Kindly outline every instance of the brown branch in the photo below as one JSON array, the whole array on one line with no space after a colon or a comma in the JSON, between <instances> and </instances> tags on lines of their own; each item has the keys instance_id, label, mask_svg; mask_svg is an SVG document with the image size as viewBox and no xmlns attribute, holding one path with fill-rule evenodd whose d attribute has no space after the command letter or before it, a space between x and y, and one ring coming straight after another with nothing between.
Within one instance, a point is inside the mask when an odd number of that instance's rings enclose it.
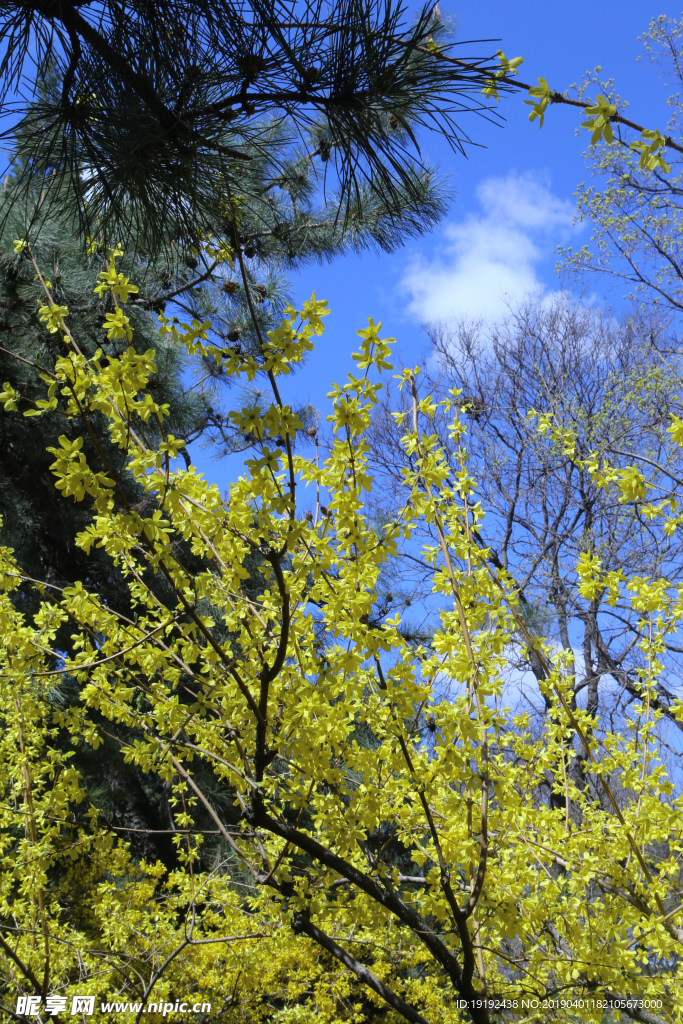
<instances>
[{"instance_id":1,"label":"brown branch","mask_svg":"<svg viewBox=\"0 0 683 1024\"><path fill-rule=\"evenodd\" d=\"M249 311L260 345L261 351L265 353L265 345L251 295L248 278L246 272L239 235L235 224L233 221L233 236ZM289 477L289 487L291 502L289 517L293 522L296 507L295 494L296 483L293 462L293 456L289 432L285 432L284 438L287 454ZM273 371L268 369L267 374L278 407L282 410L283 406Z\"/></svg>"},{"instance_id":2,"label":"brown branch","mask_svg":"<svg viewBox=\"0 0 683 1024\"><path fill-rule=\"evenodd\" d=\"M171 756L172 762L177 772L186 780L217 825L221 834L251 874L256 878L256 873L252 865L225 828L223 824L208 800L191 776L182 766L175 757Z\"/></svg>"},{"instance_id":3,"label":"brown branch","mask_svg":"<svg viewBox=\"0 0 683 1024\"><path fill-rule=\"evenodd\" d=\"M426 54L430 53L438 59L448 62L468 70L482 72L476 66L466 61L451 56L438 50L431 51L426 48L418 47L419 51ZM592 105L582 100L573 99L555 90L550 90L550 103L555 104L569 105L580 109L584 113L587 106ZM533 87L513 76L505 76L495 77L495 71L491 78L496 84L501 83L512 89L527 92ZM640 133L646 130L644 126L625 117L617 112L609 118L611 122L621 124ZM683 146L667 135L665 139L665 146L683 155Z\"/></svg>"},{"instance_id":4,"label":"brown branch","mask_svg":"<svg viewBox=\"0 0 683 1024\"><path fill-rule=\"evenodd\" d=\"M193 280L184 284L173 290L150 298L141 298L133 299L131 304L151 308L164 304L178 295L193 289L211 277L218 264L215 260L209 269L204 273ZM93 307L86 307L89 309Z\"/></svg>"},{"instance_id":5,"label":"brown branch","mask_svg":"<svg viewBox=\"0 0 683 1024\"><path fill-rule=\"evenodd\" d=\"M306 914L299 912L293 916L292 929L295 934L304 933L315 941L356 975L360 981L375 992L387 1003L407 1020L415 1024L429 1024L428 1020L385 985L368 967L353 957L329 936L312 923Z\"/></svg>"},{"instance_id":6,"label":"brown branch","mask_svg":"<svg viewBox=\"0 0 683 1024\"><path fill-rule=\"evenodd\" d=\"M307 853L324 866L338 873L380 905L392 912L399 920L409 927L446 971L457 990L461 993L462 971L455 956L442 942L439 937L413 908L403 902L396 893L385 888L371 877L353 866L320 843L310 835L274 818L260 808L250 808L247 812L247 819L251 824L259 826L287 841ZM484 1020L481 1016L476 1019L476 1024L483 1024Z\"/></svg>"},{"instance_id":7,"label":"brown branch","mask_svg":"<svg viewBox=\"0 0 683 1024\"><path fill-rule=\"evenodd\" d=\"M24 976L33 986L36 993L41 993L42 986L31 969L25 966L17 954L13 951L0 932L0 946L15 964Z\"/></svg>"},{"instance_id":8,"label":"brown branch","mask_svg":"<svg viewBox=\"0 0 683 1024\"><path fill-rule=\"evenodd\" d=\"M259 710L260 714L256 729L256 738L254 754L254 776L257 787L262 781L267 761L267 741L268 703L270 683L277 677L285 661L290 629L290 598L278 554L272 552L265 556L273 568L282 603L282 617L278 647L272 665L263 667L260 680ZM257 788L252 791L252 801L263 799Z\"/></svg>"}]
</instances>

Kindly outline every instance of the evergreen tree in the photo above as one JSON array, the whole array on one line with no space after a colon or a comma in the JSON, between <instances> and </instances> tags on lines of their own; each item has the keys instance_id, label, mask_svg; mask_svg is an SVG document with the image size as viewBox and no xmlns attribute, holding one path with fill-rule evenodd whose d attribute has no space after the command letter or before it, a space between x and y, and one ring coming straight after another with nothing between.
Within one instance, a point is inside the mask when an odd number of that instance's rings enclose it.
<instances>
[{"instance_id":1,"label":"evergreen tree","mask_svg":"<svg viewBox=\"0 0 683 1024\"><path fill-rule=\"evenodd\" d=\"M0 376L21 394L21 409L27 416L0 418L0 508L3 518L3 542L19 550L35 578L59 587L78 578L101 589L108 601L116 602L118 583L96 557L86 559L73 542L74 534L88 523L90 515L77 509L56 490L49 466L54 459L48 450L69 427L42 415L35 403L44 390L41 375L63 353L59 336L41 316L35 297L36 270L25 254L13 252L12 239L22 235L14 215L9 215L0 242ZM101 348L103 360L121 353L130 343L138 353L154 347L157 370L153 383L154 394L171 409L172 432L189 438L203 429L207 421L208 403L206 394L188 390L184 378L187 358L171 343L162 350L152 338L153 320L145 309L128 301L126 311L134 336L113 337L101 327L112 307L111 297L93 294L103 264L99 253L88 255L66 218L57 218L53 212L44 219L35 246L36 262L51 285L51 301L69 309L69 322L79 334L83 353L89 359ZM91 446L99 449L111 467L117 467L117 456L106 431L92 435ZM125 477L121 480L134 502L144 501L144 494ZM158 436L154 421L137 425L151 437ZM132 261L119 261L119 270L128 276Z\"/></svg>"},{"instance_id":2,"label":"evergreen tree","mask_svg":"<svg viewBox=\"0 0 683 1024\"><path fill-rule=\"evenodd\" d=\"M258 165L267 165L275 188L278 175L297 167L297 147L303 142L307 160L317 162L328 190L335 193L340 226L352 229L371 201L386 217L379 238L386 242L401 232L407 203L417 223L428 210L433 189L422 165L415 133L424 125L437 128L459 149L470 139L453 118L471 110L491 115L480 95L495 67L490 60L444 61L450 47L438 8L423 7L409 26L404 6L385 0L341 0L326 6L318 0L257 0L245 7L222 0L169 0L162 8L140 3L91 5L14 0L0 6L0 42L5 45L0 67L0 96L21 122L25 187L49 165L57 182L65 182L87 234L116 234L115 241L158 247L174 236L187 242L207 232L225 232L231 197L241 196L250 207L249 180L260 180ZM36 70L38 82L54 72L60 87L28 104L22 97L35 94ZM271 118L279 125L280 147L274 161ZM56 203L63 194L59 189L48 192L47 203Z\"/></svg>"}]
</instances>

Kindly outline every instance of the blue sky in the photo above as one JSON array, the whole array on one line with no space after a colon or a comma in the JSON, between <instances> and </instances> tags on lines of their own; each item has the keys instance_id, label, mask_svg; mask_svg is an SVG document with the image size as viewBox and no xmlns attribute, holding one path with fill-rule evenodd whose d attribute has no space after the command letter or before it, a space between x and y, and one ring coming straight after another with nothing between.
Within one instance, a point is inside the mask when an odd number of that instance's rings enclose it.
<instances>
[{"instance_id":1,"label":"blue sky","mask_svg":"<svg viewBox=\"0 0 683 1024\"><path fill-rule=\"evenodd\" d=\"M383 322L384 335L396 337L399 357L413 364L428 354L421 323L454 315L493 317L526 294L558 288L555 250L559 244L581 244L589 239L589 229L573 226L574 190L589 175L582 155L587 145L588 133L575 134L582 115L572 108L550 107L543 128L531 123L521 94L503 98L499 108L506 120L499 128L471 114L461 125L480 146L470 146L467 158L453 152L437 134L424 132L420 140L426 162L438 164L454 195L450 212L439 228L392 255L351 255L324 266L311 265L291 280L293 300L303 301L314 290L331 305L326 332L305 366L284 384L284 394L296 403L307 401L325 413L330 383L345 380L358 329L366 325L368 315ZM588 0L540 5L516 0L492 0L479 4L457 0L441 0L442 13L455 21L463 55L481 56L502 48L507 55L525 57L519 76L530 83L542 75L561 92L599 64L604 78L612 76L634 119L648 126L663 128L667 121L666 88L642 52L638 37L655 15L680 16L680 7L669 1L626 0L608 9ZM197 449L191 454L210 477L225 484L233 466L212 464L207 454Z\"/></svg>"},{"instance_id":2,"label":"blue sky","mask_svg":"<svg viewBox=\"0 0 683 1024\"><path fill-rule=\"evenodd\" d=\"M560 284L554 272L557 245L588 242L589 229L573 226L574 191L589 175L583 156L589 138L585 131L577 137L580 111L551 106L543 128L529 122L522 95L503 98L500 105L506 123L498 128L473 115L463 126L479 145L470 147L467 158L454 154L438 135L425 133L420 140L425 159L439 164L455 196L448 216L436 230L392 255L350 255L325 266L311 265L291 280L295 299L307 299L313 290L329 301L332 312L326 321L326 331L304 368L283 385L291 401L308 401L323 412L328 412L325 395L332 381L345 381L357 329L366 325L368 315L383 322L383 334L397 338L399 355L407 363L419 362L429 351L421 323L451 315L494 316L529 292L555 290ZM588 0L542 6L510 0L490 0L485 4L442 2L441 11L458 21L457 40L495 40L463 46L463 54L478 55L501 48L510 57L520 55L526 58L519 77L530 83L543 76L561 92L600 64L603 77L613 77L632 117L647 126L663 128L667 121L666 90L657 70L644 58L638 38L656 15L679 16L681 10L671 3L650 4L627 0L609 11ZM213 479L227 485L228 465L212 467L198 450L192 454Z\"/></svg>"}]
</instances>

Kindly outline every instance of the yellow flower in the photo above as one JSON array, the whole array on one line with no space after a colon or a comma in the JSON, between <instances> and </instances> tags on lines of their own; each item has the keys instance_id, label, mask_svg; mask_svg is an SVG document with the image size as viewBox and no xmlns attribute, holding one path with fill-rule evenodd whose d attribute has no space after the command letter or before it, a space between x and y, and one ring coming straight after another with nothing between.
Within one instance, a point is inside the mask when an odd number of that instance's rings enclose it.
<instances>
[{"instance_id":1,"label":"yellow flower","mask_svg":"<svg viewBox=\"0 0 683 1024\"><path fill-rule=\"evenodd\" d=\"M51 303L50 305L41 305L38 310L40 320L45 323L50 333L56 333L65 329L63 321L68 314L68 310L66 306Z\"/></svg>"},{"instance_id":2,"label":"yellow flower","mask_svg":"<svg viewBox=\"0 0 683 1024\"><path fill-rule=\"evenodd\" d=\"M125 337L129 342L132 338L134 332L130 326L129 318L124 315L119 308L115 312L106 314L104 323L101 328L107 331L109 340L112 340Z\"/></svg>"}]
</instances>

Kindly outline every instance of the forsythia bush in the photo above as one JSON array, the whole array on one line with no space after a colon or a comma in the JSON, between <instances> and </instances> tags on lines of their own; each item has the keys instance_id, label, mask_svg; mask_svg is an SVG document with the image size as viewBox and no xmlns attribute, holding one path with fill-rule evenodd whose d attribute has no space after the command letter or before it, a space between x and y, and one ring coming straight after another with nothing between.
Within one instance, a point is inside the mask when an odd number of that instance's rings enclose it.
<instances>
[{"instance_id":1,"label":"forsythia bush","mask_svg":"<svg viewBox=\"0 0 683 1024\"><path fill-rule=\"evenodd\" d=\"M426 1022L555 1021L682 1021L681 801L659 755L659 713L650 701L662 639L683 617L683 587L677 582L604 578L592 552L582 561L583 587L629 592L643 619L641 698L615 732L571 703L565 654L528 635L512 581L496 571L473 535L483 517L467 467L456 393L447 401L462 471L452 480L429 426L437 405L418 389L418 370L401 375L413 401L405 426L405 497L400 515L379 527L365 509L373 488L364 437L391 350L372 320L360 336L354 374L332 391L334 442L325 458L295 453L296 418L280 397L278 382L322 334L326 303L313 299L269 335L261 362L213 342L208 322L181 325L161 317L160 338L215 359L237 380L266 375L273 398L232 415L259 448L225 498L194 469L178 468L181 442L163 430L165 411L152 397L155 352L134 353L124 309L131 286L117 274L113 252L101 277L112 297L101 350L88 360L67 327L68 311L43 292L40 317L64 339L63 356L44 375L46 395L29 414L63 417L64 430L52 464L57 488L92 507L92 523L76 540L85 551L101 546L129 580L130 612L108 607L84 583L64 589L33 580L42 603L30 619L12 595L27 582L17 553L1 550L0 959L4 1005L12 1011L20 995L65 996L81 993L140 1002L207 1001L214 1021L332 1024L376 1020ZM178 869L133 859L124 839L107 826L72 763L75 749L117 735L125 759L168 786L177 834ZM419 556L431 566L440 622L429 648L407 642L398 616L376 614L375 587L382 568L425 521L439 541ZM503 689L510 646L532 643L544 668L543 694L550 709L542 736L505 708ZM121 460L83 454L91 422L104 417ZM213 867L202 858L203 833L194 826L199 812L211 820L225 852ZM125 470L144 486L149 502L131 508L119 483ZM209 772L234 809L227 817L203 784ZM627 501L634 483L593 467ZM27 412L8 385L1 396L8 416ZM545 419L541 427L569 446L572 438ZM144 425L155 421L163 443L149 445ZM680 528L670 505L651 508ZM547 803L548 779L561 799Z\"/></svg>"}]
</instances>

